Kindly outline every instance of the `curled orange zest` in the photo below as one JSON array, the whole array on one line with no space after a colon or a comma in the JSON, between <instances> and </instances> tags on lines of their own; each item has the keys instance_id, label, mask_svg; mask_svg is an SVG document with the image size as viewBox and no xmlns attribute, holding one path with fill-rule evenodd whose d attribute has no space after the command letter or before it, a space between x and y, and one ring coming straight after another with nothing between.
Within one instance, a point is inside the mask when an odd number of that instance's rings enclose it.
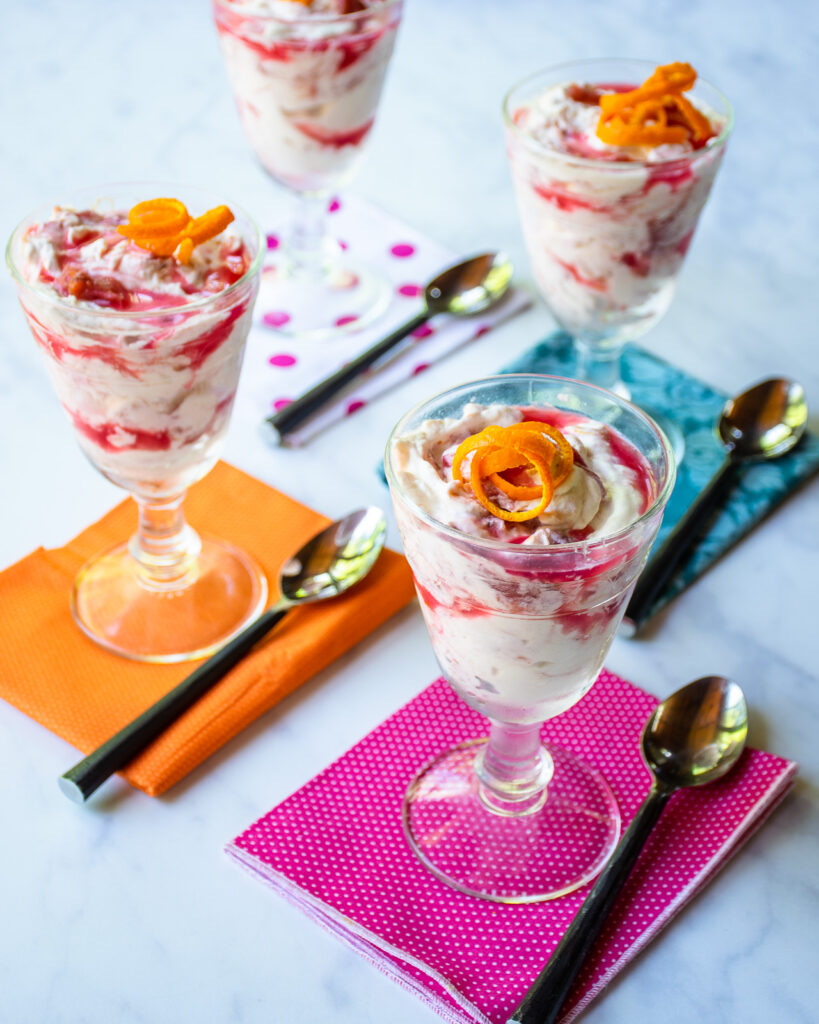
<instances>
[{"instance_id":1,"label":"curled orange zest","mask_svg":"<svg viewBox=\"0 0 819 1024\"><path fill-rule=\"evenodd\" d=\"M190 237L185 237L177 246L174 253L179 262L186 264L190 262L195 244Z\"/></svg>"},{"instance_id":2,"label":"curled orange zest","mask_svg":"<svg viewBox=\"0 0 819 1024\"><path fill-rule=\"evenodd\" d=\"M618 114L602 115L596 130L599 139L607 144L621 146L634 146L638 145L655 146L663 144L682 144L688 140L689 134L685 126L669 126L664 123L628 123Z\"/></svg>"},{"instance_id":3,"label":"curled orange zest","mask_svg":"<svg viewBox=\"0 0 819 1024\"><path fill-rule=\"evenodd\" d=\"M191 239L195 246L221 233L234 220L234 216L229 208L223 204L208 211L199 217L190 221L184 229L184 236Z\"/></svg>"},{"instance_id":4,"label":"curled orange zest","mask_svg":"<svg viewBox=\"0 0 819 1024\"><path fill-rule=\"evenodd\" d=\"M137 246L157 256L168 257L173 255L178 246L178 241L176 236L170 236L166 238L161 237L146 239L142 239L138 241L132 239Z\"/></svg>"},{"instance_id":5,"label":"curled orange zest","mask_svg":"<svg viewBox=\"0 0 819 1024\"><path fill-rule=\"evenodd\" d=\"M489 478L496 487L508 496L516 500L530 501L540 498L542 487L517 484L512 483L501 475L504 471L532 466L528 456L519 453L508 447L490 452L483 456L481 468L484 476Z\"/></svg>"},{"instance_id":6,"label":"curled orange zest","mask_svg":"<svg viewBox=\"0 0 819 1024\"><path fill-rule=\"evenodd\" d=\"M129 212L128 224L118 226L118 232L135 241L175 235L188 225L190 217L185 206L179 200L168 198L159 198L136 204Z\"/></svg>"},{"instance_id":7,"label":"curled orange zest","mask_svg":"<svg viewBox=\"0 0 819 1024\"><path fill-rule=\"evenodd\" d=\"M686 63L676 63L658 67L646 81L636 89L626 92L600 95L599 104L603 112L610 113L630 108L640 101L659 98L671 93L678 94L691 88L695 83L697 75L693 67Z\"/></svg>"},{"instance_id":8,"label":"curled orange zest","mask_svg":"<svg viewBox=\"0 0 819 1024\"><path fill-rule=\"evenodd\" d=\"M551 467L551 472L554 479L555 487L559 486L569 475L572 469L574 461L574 451L564 435L556 428L546 423L539 421L526 421L515 426L516 431L523 431L548 440L555 449L555 463Z\"/></svg>"},{"instance_id":9,"label":"curled orange zest","mask_svg":"<svg viewBox=\"0 0 819 1024\"><path fill-rule=\"evenodd\" d=\"M693 132L695 141L705 141L712 135L712 128L709 120L686 97L676 94L673 98L673 103L682 114Z\"/></svg>"},{"instance_id":10,"label":"curled orange zest","mask_svg":"<svg viewBox=\"0 0 819 1024\"><path fill-rule=\"evenodd\" d=\"M697 75L692 66L686 63L675 63L659 67L639 88L627 92L604 94L598 100L601 112L596 131L598 138L608 145L625 146L657 146L663 144L680 144L690 141L701 145L713 134L710 122L690 101L681 95L695 84Z\"/></svg>"},{"instance_id":11,"label":"curled orange zest","mask_svg":"<svg viewBox=\"0 0 819 1024\"><path fill-rule=\"evenodd\" d=\"M158 198L137 203L129 212L127 223L118 226L116 230L139 247L155 255L165 257L175 256L182 263L189 264L195 247L221 233L233 220L234 216L227 206L217 206L196 219L192 218L181 201L171 198Z\"/></svg>"},{"instance_id":12,"label":"curled orange zest","mask_svg":"<svg viewBox=\"0 0 819 1024\"><path fill-rule=\"evenodd\" d=\"M491 440L497 435L501 435L503 428L495 426L489 426L477 434L471 435L461 442L456 450L453 458L452 469L453 479L459 482L463 482L461 467L467 455Z\"/></svg>"},{"instance_id":13,"label":"curled orange zest","mask_svg":"<svg viewBox=\"0 0 819 1024\"><path fill-rule=\"evenodd\" d=\"M462 466L468 455L472 454L469 478L471 488L478 501L492 514L501 519L520 522L535 518L547 507L553 496L555 489L570 474L573 463L573 450L564 436L555 428L538 421L528 421L503 428L492 426L466 438L456 449L452 466L453 479L463 483ZM502 508L487 495L484 482L488 478L498 490L515 500L535 502L531 507L514 511ZM538 485L512 483L500 474L512 469L523 469L538 477Z\"/></svg>"},{"instance_id":14,"label":"curled orange zest","mask_svg":"<svg viewBox=\"0 0 819 1024\"><path fill-rule=\"evenodd\" d=\"M506 521L517 522L526 521L537 517L547 506L551 500L554 489L548 463L542 452L536 451L534 446L523 442L514 443L509 446L525 455L537 473L541 483L540 500L532 507L517 511L510 511L499 506L488 497L484 488L482 464L486 453L480 450L473 457L470 472L470 481L473 492L482 505L493 515Z\"/></svg>"}]
</instances>

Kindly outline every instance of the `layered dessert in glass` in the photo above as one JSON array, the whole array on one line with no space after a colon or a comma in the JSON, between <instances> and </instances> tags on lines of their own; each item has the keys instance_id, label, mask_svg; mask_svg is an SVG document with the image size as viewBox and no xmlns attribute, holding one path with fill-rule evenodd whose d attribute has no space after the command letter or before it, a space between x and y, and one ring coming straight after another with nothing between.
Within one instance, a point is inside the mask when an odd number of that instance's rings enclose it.
<instances>
[{"instance_id":1,"label":"layered dessert in glass","mask_svg":"<svg viewBox=\"0 0 819 1024\"><path fill-rule=\"evenodd\" d=\"M504 103L507 148L526 243L536 284L557 321L579 342L585 378L625 394L618 365L622 345L651 329L669 308L681 267L721 161L733 121L728 101L685 63L654 68L644 61L601 60L566 63L528 77L511 90Z\"/></svg>"},{"instance_id":2,"label":"layered dessert in glass","mask_svg":"<svg viewBox=\"0 0 819 1024\"><path fill-rule=\"evenodd\" d=\"M539 739L540 723L561 714L584 696L596 678L656 532L673 482L673 457L661 431L644 414L615 395L582 383L532 375L510 375L464 385L430 400L404 417L389 442L387 464L396 517L437 661L460 698L490 719L490 741L444 753L415 780L408 796L403 820L413 848L435 873L462 890L496 900L531 901L565 893L589 880L601 867L619 836L619 811L604 779L564 751L548 751ZM576 837L559 852L556 831Z\"/></svg>"},{"instance_id":3,"label":"layered dessert in glass","mask_svg":"<svg viewBox=\"0 0 819 1024\"><path fill-rule=\"evenodd\" d=\"M102 474L134 496L140 508L140 528L132 542L84 570L74 594L74 613L83 628L100 643L135 657L162 661L203 654L219 645L262 609L267 591L263 574L247 556L222 542L203 542L185 523L180 509L185 490L210 470L218 458L229 422L258 285L261 251L257 229L243 212L197 190L185 190L185 201L174 198L145 199L152 186L115 186L91 190L33 213L15 230L8 247L8 260L31 332L45 356L49 374L85 455ZM194 605L207 588L208 608Z\"/></svg>"},{"instance_id":4,"label":"layered dessert in glass","mask_svg":"<svg viewBox=\"0 0 819 1024\"><path fill-rule=\"evenodd\" d=\"M356 328L384 309L385 291L368 270L350 265L336 243L328 237L325 215L329 199L354 172L371 132L400 22L402 0L214 0L214 19L243 129L260 163L269 175L298 195L292 227L284 232L265 278L265 302L281 314L277 331L304 337L321 337Z\"/></svg>"},{"instance_id":5,"label":"layered dessert in glass","mask_svg":"<svg viewBox=\"0 0 819 1024\"><path fill-rule=\"evenodd\" d=\"M215 0L214 12L220 43L243 128L262 166L276 179L298 191L322 191L338 187L357 162L372 127L396 36L400 14L398 5L373 0L369 3L333 0Z\"/></svg>"}]
</instances>

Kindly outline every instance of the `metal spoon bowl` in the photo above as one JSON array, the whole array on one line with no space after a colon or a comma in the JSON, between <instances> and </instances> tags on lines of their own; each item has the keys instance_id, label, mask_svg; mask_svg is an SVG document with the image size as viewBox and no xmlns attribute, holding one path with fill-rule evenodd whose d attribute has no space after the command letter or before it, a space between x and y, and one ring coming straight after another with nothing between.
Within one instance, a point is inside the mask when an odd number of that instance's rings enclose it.
<instances>
[{"instance_id":1,"label":"metal spoon bowl","mask_svg":"<svg viewBox=\"0 0 819 1024\"><path fill-rule=\"evenodd\" d=\"M654 777L649 793L595 885L545 967L506 1024L555 1024L568 992L630 873L645 842L672 794L679 788L701 786L721 778L734 767L745 746L748 724L746 703L740 686L721 676L708 676L697 680L675 692L657 707L643 730L641 745L642 755Z\"/></svg>"},{"instance_id":2,"label":"metal spoon bowl","mask_svg":"<svg viewBox=\"0 0 819 1024\"><path fill-rule=\"evenodd\" d=\"M296 604L322 600L340 595L367 575L380 555L385 542L386 532L386 521L380 508L370 507L355 512L332 524L309 541L281 569L280 582L281 599L266 615L275 614Z\"/></svg>"},{"instance_id":3,"label":"metal spoon bowl","mask_svg":"<svg viewBox=\"0 0 819 1024\"><path fill-rule=\"evenodd\" d=\"M747 706L741 689L736 683L719 676L709 676L697 680L675 692L657 707L645 727L642 736L642 756L660 785L671 789L708 784L731 770L744 749L748 729Z\"/></svg>"},{"instance_id":4,"label":"metal spoon bowl","mask_svg":"<svg viewBox=\"0 0 819 1024\"><path fill-rule=\"evenodd\" d=\"M478 255L447 268L428 283L424 290L424 308L421 312L308 391L265 420L277 443L281 443L287 435L316 412L335 395L395 347L406 337L432 317L444 313L459 317L483 312L498 303L507 292L512 278L513 268L509 259L502 253L489 252Z\"/></svg>"},{"instance_id":5,"label":"metal spoon bowl","mask_svg":"<svg viewBox=\"0 0 819 1024\"><path fill-rule=\"evenodd\" d=\"M424 293L428 314L447 313L458 316L471 315L484 311L496 303L506 292L511 282L513 271L512 263L505 254L491 252L475 256L443 271L426 286Z\"/></svg>"},{"instance_id":6,"label":"metal spoon bowl","mask_svg":"<svg viewBox=\"0 0 819 1024\"><path fill-rule=\"evenodd\" d=\"M804 390L799 383L783 378L773 378L759 383L726 402L717 426L717 431L731 458L735 461L747 459L766 459L775 458L788 452L799 442L806 428L808 413Z\"/></svg>"},{"instance_id":7,"label":"metal spoon bowl","mask_svg":"<svg viewBox=\"0 0 819 1024\"><path fill-rule=\"evenodd\" d=\"M293 607L338 596L363 579L371 570L383 550L386 536L386 522L381 509L370 507L355 512L330 525L309 540L282 568L280 580L281 598L253 623L236 636L157 702L58 779L62 792L75 802L82 803L111 775L124 767L161 734L246 655Z\"/></svg>"},{"instance_id":8,"label":"metal spoon bowl","mask_svg":"<svg viewBox=\"0 0 819 1024\"><path fill-rule=\"evenodd\" d=\"M654 602L687 552L699 537L712 511L720 504L743 463L755 460L769 460L782 456L794 448L805 432L808 414L804 391L799 383L783 378L772 378L754 385L726 402L717 424L717 434L725 447L726 455L719 469L653 555L637 583L624 617L625 630L634 633L646 619Z\"/></svg>"}]
</instances>

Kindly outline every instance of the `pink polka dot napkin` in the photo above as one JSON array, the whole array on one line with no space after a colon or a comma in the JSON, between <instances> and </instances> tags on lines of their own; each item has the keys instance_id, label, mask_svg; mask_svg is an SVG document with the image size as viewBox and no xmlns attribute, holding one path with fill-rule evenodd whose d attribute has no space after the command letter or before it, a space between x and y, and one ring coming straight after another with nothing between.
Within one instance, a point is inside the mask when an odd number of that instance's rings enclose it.
<instances>
[{"instance_id":1,"label":"pink polka dot napkin","mask_svg":"<svg viewBox=\"0 0 819 1024\"><path fill-rule=\"evenodd\" d=\"M440 678L314 779L243 832L226 848L235 859L454 1024L504 1024L550 955L587 894L586 888L549 903L516 906L493 903L460 894L437 880L414 857L403 836L400 813L404 791L416 771L440 751L466 739L486 735L486 720L463 703ZM567 1000L563 1022L572 1020L717 871L788 792L796 771L796 764L764 752L747 749L732 775L705 788L675 794L646 846L609 921ZM650 776L638 753L641 728L657 702L654 697L605 670L587 696L569 711L543 726L543 736L553 744L571 750L605 773L619 802L625 829L650 787Z\"/></svg>"},{"instance_id":2,"label":"pink polka dot napkin","mask_svg":"<svg viewBox=\"0 0 819 1024\"><path fill-rule=\"evenodd\" d=\"M328 219L331 233L356 261L370 268L388 282L393 293L387 310L372 324L334 339L310 342L290 340L270 329L288 323L287 310L266 308L263 286L246 352L243 397L254 402L259 418L264 418L302 394L421 311L423 285L444 268L472 253L459 254L355 196L347 196L330 202ZM514 288L498 308L463 319L440 315L415 330L406 345L367 373L302 426L288 434L287 444L299 445L408 378L423 372L433 363L527 307L530 297ZM278 236L268 234L268 247L278 247Z\"/></svg>"}]
</instances>

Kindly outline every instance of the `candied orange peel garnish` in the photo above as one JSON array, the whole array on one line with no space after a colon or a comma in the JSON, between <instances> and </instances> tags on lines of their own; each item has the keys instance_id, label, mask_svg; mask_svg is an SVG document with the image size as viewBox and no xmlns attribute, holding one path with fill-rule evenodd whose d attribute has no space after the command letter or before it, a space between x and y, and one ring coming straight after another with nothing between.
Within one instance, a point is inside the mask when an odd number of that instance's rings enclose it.
<instances>
[{"instance_id":1,"label":"candied orange peel garnish","mask_svg":"<svg viewBox=\"0 0 819 1024\"><path fill-rule=\"evenodd\" d=\"M188 264L196 246L220 234L235 219L228 206L220 205L193 219L184 204L179 200L171 198L157 198L138 203L129 212L127 223L118 226L116 230L139 247L155 255L164 257L175 256L181 263Z\"/></svg>"},{"instance_id":2,"label":"candied orange peel garnish","mask_svg":"<svg viewBox=\"0 0 819 1024\"><path fill-rule=\"evenodd\" d=\"M476 498L491 514L506 521L521 522L536 518L551 502L555 490L568 476L572 469L574 456L573 449L560 431L550 425L537 421L527 421L507 427L490 426L463 440L455 451L452 467L452 479L464 484L463 465L468 455L472 455L469 473L469 483ZM501 507L488 496L485 485L487 478L500 492L515 500L535 503L526 509L510 510ZM522 470L538 478L539 484L514 484L501 475L510 470Z\"/></svg>"},{"instance_id":3,"label":"candied orange peel garnish","mask_svg":"<svg viewBox=\"0 0 819 1024\"><path fill-rule=\"evenodd\" d=\"M172 236L180 231L188 224L190 217L186 208L181 201L170 198L159 198L138 203L130 210L128 224L117 229L135 241L142 239L155 239Z\"/></svg>"},{"instance_id":4,"label":"candied orange peel garnish","mask_svg":"<svg viewBox=\"0 0 819 1024\"><path fill-rule=\"evenodd\" d=\"M658 67L640 87L626 92L602 94L598 100L601 112L596 131L598 138L606 144L619 146L677 144L690 141L700 146L714 134L710 122L682 93L692 88L696 81L697 75L693 67L686 63L674 63Z\"/></svg>"}]
</instances>

